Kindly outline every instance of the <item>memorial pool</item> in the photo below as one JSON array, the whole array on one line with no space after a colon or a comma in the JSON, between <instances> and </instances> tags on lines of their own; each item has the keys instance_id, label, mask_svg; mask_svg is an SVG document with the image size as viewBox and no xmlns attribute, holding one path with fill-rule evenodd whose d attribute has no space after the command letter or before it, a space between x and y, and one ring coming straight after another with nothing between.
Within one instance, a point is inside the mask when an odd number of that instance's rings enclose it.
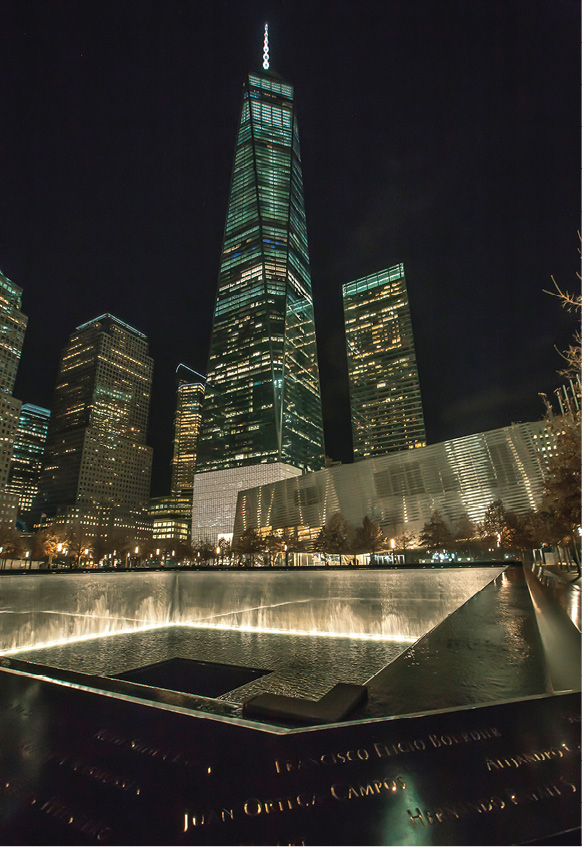
<instances>
[{"instance_id":1,"label":"memorial pool","mask_svg":"<svg viewBox=\"0 0 582 847\"><path fill-rule=\"evenodd\" d=\"M363 684L495 578L503 567L458 569L369 571L232 571L17 575L4 577L0 584L0 652L45 665L102 676L115 674L173 657L265 669L270 673L221 696L235 704L262 690L317 698L338 680Z\"/></svg>"}]
</instances>

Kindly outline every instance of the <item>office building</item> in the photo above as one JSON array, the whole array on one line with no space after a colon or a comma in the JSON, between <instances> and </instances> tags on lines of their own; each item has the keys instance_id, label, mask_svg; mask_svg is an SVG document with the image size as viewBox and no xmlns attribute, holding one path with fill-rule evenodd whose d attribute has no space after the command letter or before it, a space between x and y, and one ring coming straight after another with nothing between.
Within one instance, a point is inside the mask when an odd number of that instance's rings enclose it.
<instances>
[{"instance_id":1,"label":"office building","mask_svg":"<svg viewBox=\"0 0 582 847\"><path fill-rule=\"evenodd\" d=\"M188 496L191 503L196 463L196 453L205 389L204 382L199 379L192 381L192 375L199 376L187 366L180 364L177 369L178 379L176 410L174 422L174 445L172 465L171 491L173 495Z\"/></svg>"},{"instance_id":2,"label":"office building","mask_svg":"<svg viewBox=\"0 0 582 847\"><path fill-rule=\"evenodd\" d=\"M520 514L539 507L542 499L545 456L551 440L545 421L529 423L517 423L507 427L454 439L429 446L382 455L349 465L336 466L297 478L241 492L238 498L234 535L235 541L245 529L254 528L264 533L297 528L297 536L309 546L332 515L339 512L355 527L360 525L365 516L378 523L388 539L400 536L405 532L414 535L419 533L434 511L438 511L452 526L466 515L475 523L481 522L490 503L501 498L506 509Z\"/></svg>"},{"instance_id":3,"label":"office building","mask_svg":"<svg viewBox=\"0 0 582 847\"><path fill-rule=\"evenodd\" d=\"M196 451L205 390L204 377L182 363L177 368L178 379L176 409L174 423L174 445L172 461L171 494L167 496L151 497L149 504L149 512L152 523L153 542L165 548L169 545L188 544L191 536L193 487L196 462ZM199 379L192 381L193 375Z\"/></svg>"},{"instance_id":4,"label":"office building","mask_svg":"<svg viewBox=\"0 0 582 847\"><path fill-rule=\"evenodd\" d=\"M19 515L28 525L34 500L38 494L49 422L50 418L50 410L35 405L27 403L22 405L15 438L14 447L9 477L8 489L10 493L17 497Z\"/></svg>"},{"instance_id":5,"label":"office building","mask_svg":"<svg viewBox=\"0 0 582 847\"><path fill-rule=\"evenodd\" d=\"M402 263L343 285L343 298L350 392L354 461L402 450L424 446L426 442L425 430L411 319L404 268Z\"/></svg>"},{"instance_id":6,"label":"office building","mask_svg":"<svg viewBox=\"0 0 582 847\"><path fill-rule=\"evenodd\" d=\"M35 511L55 525L80 524L89 537L127 533L139 540L152 536L148 512L152 452L146 441L153 363L149 355L146 336L109 313L77 327L63 351L57 379L47 440L44 468Z\"/></svg>"},{"instance_id":7,"label":"office building","mask_svg":"<svg viewBox=\"0 0 582 847\"><path fill-rule=\"evenodd\" d=\"M169 545L178 544L187 545L190 541L192 509L192 496L171 495L170 497L154 497L150 499L149 513L152 524L152 536L154 549L157 543L166 550Z\"/></svg>"},{"instance_id":8,"label":"office building","mask_svg":"<svg viewBox=\"0 0 582 847\"><path fill-rule=\"evenodd\" d=\"M27 317L21 312L22 296L22 289L0 272L0 524L14 525L17 517L18 501L16 496L9 491L8 485L14 445L21 406L21 401L12 396L18 365L22 350L27 323Z\"/></svg>"},{"instance_id":9,"label":"office building","mask_svg":"<svg viewBox=\"0 0 582 847\"><path fill-rule=\"evenodd\" d=\"M293 87L271 71L266 60L260 73L250 73L245 81L222 251L208 363L205 402L199 439L194 492L192 539L215 542L220 535L231 535L237 491L253 477L253 485L323 467L324 459L322 417L298 129Z\"/></svg>"}]
</instances>

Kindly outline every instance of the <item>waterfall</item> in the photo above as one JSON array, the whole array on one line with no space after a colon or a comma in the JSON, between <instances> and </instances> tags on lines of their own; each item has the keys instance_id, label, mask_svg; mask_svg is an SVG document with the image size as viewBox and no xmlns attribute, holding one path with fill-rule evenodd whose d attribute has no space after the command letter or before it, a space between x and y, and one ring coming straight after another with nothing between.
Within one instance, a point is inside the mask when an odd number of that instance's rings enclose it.
<instances>
[{"instance_id":1,"label":"waterfall","mask_svg":"<svg viewBox=\"0 0 582 847\"><path fill-rule=\"evenodd\" d=\"M10 653L126 632L173 626L257 632L267 632L405 642L413 642L444 619L500 573L504 567L459 569L367 571L305 571L282 572L196 571L9 575L0 577L0 653Z\"/></svg>"}]
</instances>

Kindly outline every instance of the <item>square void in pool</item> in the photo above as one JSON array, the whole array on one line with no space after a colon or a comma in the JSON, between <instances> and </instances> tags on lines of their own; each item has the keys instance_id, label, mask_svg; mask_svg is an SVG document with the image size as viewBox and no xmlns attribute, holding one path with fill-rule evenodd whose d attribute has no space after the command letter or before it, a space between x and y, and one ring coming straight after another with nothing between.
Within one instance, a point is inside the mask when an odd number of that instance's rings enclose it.
<instances>
[{"instance_id":1,"label":"square void in pool","mask_svg":"<svg viewBox=\"0 0 582 847\"><path fill-rule=\"evenodd\" d=\"M262 677L271 671L239 666L180 658L173 658L120 673L108 675L112 678L154 687L182 692L207 697L217 697Z\"/></svg>"}]
</instances>

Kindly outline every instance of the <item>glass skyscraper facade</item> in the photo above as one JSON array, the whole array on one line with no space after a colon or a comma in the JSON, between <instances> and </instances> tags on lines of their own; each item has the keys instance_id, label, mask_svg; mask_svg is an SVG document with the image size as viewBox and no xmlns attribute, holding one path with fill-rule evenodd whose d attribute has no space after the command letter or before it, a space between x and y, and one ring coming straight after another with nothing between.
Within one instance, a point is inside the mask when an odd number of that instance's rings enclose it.
<instances>
[{"instance_id":1,"label":"glass skyscraper facade","mask_svg":"<svg viewBox=\"0 0 582 847\"><path fill-rule=\"evenodd\" d=\"M178 380L175 417L174 422L174 438L170 496L151 497L149 507L154 542L189 542L191 534L193 493L197 445L205 391L203 377L181 362L177 369ZM198 381L192 381L192 375L200 377Z\"/></svg>"},{"instance_id":2,"label":"glass skyscraper facade","mask_svg":"<svg viewBox=\"0 0 582 847\"><path fill-rule=\"evenodd\" d=\"M241 489L319 469L324 465L323 428L298 129L293 88L263 65L261 73L250 73L244 84L242 109L237 138L208 361L205 400L197 451L192 517L192 539L194 543L232 536L237 494Z\"/></svg>"},{"instance_id":3,"label":"glass skyscraper facade","mask_svg":"<svg viewBox=\"0 0 582 847\"><path fill-rule=\"evenodd\" d=\"M343 297L349 377L354 460L358 460L402 450L425 446L426 438L409 303L404 268L401 263L392 267L343 285Z\"/></svg>"},{"instance_id":4,"label":"glass skyscraper facade","mask_svg":"<svg viewBox=\"0 0 582 847\"><path fill-rule=\"evenodd\" d=\"M174 424L174 446L172 464L171 490L173 495L189 496L191 502L196 462L196 453L205 389L203 382L193 382L182 375L188 369L181 365L178 369L180 373L177 394L176 410Z\"/></svg>"},{"instance_id":5,"label":"glass skyscraper facade","mask_svg":"<svg viewBox=\"0 0 582 847\"><path fill-rule=\"evenodd\" d=\"M9 477L17 428L21 409L21 401L12 396L27 325L27 317L21 312L22 300L22 289L0 272L0 523L14 525L17 515L18 499L9 489Z\"/></svg>"},{"instance_id":6,"label":"glass skyscraper facade","mask_svg":"<svg viewBox=\"0 0 582 847\"><path fill-rule=\"evenodd\" d=\"M137 538L146 536L149 525L148 508L152 453L146 442L153 363L149 355L146 335L109 314L105 314L78 327L63 350L55 390L39 496L34 508L56 523L82 522L88 534L100 535L113 528L135 532Z\"/></svg>"},{"instance_id":7,"label":"glass skyscraper facade","mask_svg":"<svg viewBox=\"0 0 582 847\"><path fill-rule=\"evenodd\" d=\"M22 405L18 426L15 438L13 454L9 477L8 490L17 497L19 512L27 521L34 501L38 493L50 415L50 410L28 403Z\"/></svg>"},{"instance_id":8,"label":"glass skyscraper facade","mask_svg":"<svg viewBox=\"0 0 582 847\"><path fill-rule=\"evenodd\" d=\"M313 470L323 467L324 459L322 418L297 119L292 87L270 71L249 74L245 83L221 260L207 372L206 398L198 447L197 473L263 463L281 462L297 468Z\"/></svg>"},{"instance_id":9,"label":"glass skyscraper facade","mask_svg":"<svg viewBox=\"0 0 582 847\"><path fill-rule=\"evenodd\" d=\"M0 272L0 391L12 394L22 350L28 318L22 313L22 289Z\"/></svg>"}]
</instances>

